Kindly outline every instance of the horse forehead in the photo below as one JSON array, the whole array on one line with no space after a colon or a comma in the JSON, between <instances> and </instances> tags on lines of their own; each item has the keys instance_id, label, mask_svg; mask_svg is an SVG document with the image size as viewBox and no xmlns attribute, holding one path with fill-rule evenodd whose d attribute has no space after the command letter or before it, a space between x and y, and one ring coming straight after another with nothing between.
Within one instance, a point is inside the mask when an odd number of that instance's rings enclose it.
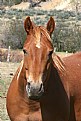
<instances>
[{"instance_id":1,"label":"horse forehead","mask_svg":"<svg viewBox=\"0 0 81 121\"><path fill-rule=\"evenodd\" d=\"M48 41L49 39L48 44L50 40L51 42L51 40L50 36L45 28L41 26L37 26L35 30L35 38L36 36L35 41L36 47L39 48L41 47L41 40L43 43L42 39L42 35L41 37L42 34L45 38L47 38ZM43 39L44 39L44 38L43 37Z\"/></svg>"},{"instance_id":2,"label":"horse forehead","mask_svg":"<svg viewBox=\"0 0 81 121\"><path fill-rule=\"evenodd\" d=\"M35 44L37 48L40 48L40 44L41 34L40 27L36 27L35 31L35 35L36 39L35 40Z\"/></svg>"},{"instance_id":3,"label":"horse forehead","mask_svg":"<svg viewBox=\"0 0 81 121\"><path fill-rule=\"evenodd\" d=\"M51 40L50 36L47 31L46 28L45 28L41 26L34 26L33 30L26 41L24 45L24 48L27 48L27 50L34 47L34 48L38 48L40 50L42 45L46 48L46 47L51 48L51 43L50 45ZM46 40L47 38L47 42ZM45 43L46 41L46 45ZM31 37L31 35L32 35L32 36ZM46 38L46 39L45 40L45 38ZM43 44L41 44L41 43L42 43Z\"/></svg>"}]
</instances>

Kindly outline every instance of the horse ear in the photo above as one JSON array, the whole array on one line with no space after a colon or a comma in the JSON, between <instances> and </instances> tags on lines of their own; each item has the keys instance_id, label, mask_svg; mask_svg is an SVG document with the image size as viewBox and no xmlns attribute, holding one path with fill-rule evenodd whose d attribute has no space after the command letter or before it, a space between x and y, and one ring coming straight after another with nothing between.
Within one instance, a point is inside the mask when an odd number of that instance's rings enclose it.
<instances>
[{"instance_id":1,"label":"horse ear","mask_svg":"<svg viewBox=\"0 0 81 121\"><path fill-rule=\"evenodd\" d=\"M30 19L30 17L27 17L24 22L24 27L26 32L29 33L31 31L29 30L33 28L33 27L32 23Z\"/></svg>"},{"instance_id":2,"label":"horse ear","mask_svg":"<svg viewBox=\"0 0 81 121\"><path fill-rule=\"evenodd\" d=\"M54 30L55 26L55 22L53 18L51 16L50 19L47 24L47 29L50 35L51 37L51 35Z\"/></svg>"}]
</instances>

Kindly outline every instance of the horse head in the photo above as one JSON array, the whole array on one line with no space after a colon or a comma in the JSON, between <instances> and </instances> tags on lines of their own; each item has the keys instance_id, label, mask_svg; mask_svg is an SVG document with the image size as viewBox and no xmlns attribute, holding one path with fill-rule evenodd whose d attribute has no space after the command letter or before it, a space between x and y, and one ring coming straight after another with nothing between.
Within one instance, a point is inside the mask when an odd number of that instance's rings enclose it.
<instances>
[{"instance_id":1,"label":"horse head","mask_svg":"<svg viewBox=\"0 0 81 121\"><path fill-rule=\"evenodd\" d=\"M50 67L52 60L53 46L51 42L51 35L54 29L55 25L54 19L51 16L50 19L47 24L47 27L39 26L35 25L31 20L30 17L27 17L24 23L24 27L26 32L27 32L27 36L26 40L24 44L23 50L24 54L24 62L25 72L26 72L25 74L27 83L26 86L26 91L28 95L29 98L32 99L39 99L42 95L44 92L44 82L47 81L49 73Z\"/></svg>"}]
</instances>

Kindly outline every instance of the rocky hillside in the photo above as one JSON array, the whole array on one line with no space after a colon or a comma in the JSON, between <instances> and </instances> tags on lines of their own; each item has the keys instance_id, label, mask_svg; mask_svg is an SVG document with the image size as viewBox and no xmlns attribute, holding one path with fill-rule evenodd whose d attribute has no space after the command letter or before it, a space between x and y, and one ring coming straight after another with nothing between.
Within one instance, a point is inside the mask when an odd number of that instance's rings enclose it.
<instances>
[{"instance_id":1,"label":"rocky hillside","mask_svg":"<svg viewBox=\"0 0 81 121\"><path fill-rule=\"evenodd\" d=\"M81 44L81 33L81 16L80 7L81 9L80 3L71 2L70 0L66 0L65 3L63 0L59 0L55 2L52 0L53 1L43 2L42 1L39 5L39 6L34 7L30 7L30 3L26 2L21 4L10 7L5 7L5 9L1 9L0 12L0 47L4 47L8 48L9 44L13 49L22 48L24 40L25 40L26 34L23 27L23 23L26 16L30 16L33 21L37 24L39 25L41 22L41 25L45 25L51 16L53 16L55 20L56 24L55 30L52 39L53 37L53 41L54 45L57 49L57 51L65 51L74 52L80 50Z\"/></svg>"}]
</instances>

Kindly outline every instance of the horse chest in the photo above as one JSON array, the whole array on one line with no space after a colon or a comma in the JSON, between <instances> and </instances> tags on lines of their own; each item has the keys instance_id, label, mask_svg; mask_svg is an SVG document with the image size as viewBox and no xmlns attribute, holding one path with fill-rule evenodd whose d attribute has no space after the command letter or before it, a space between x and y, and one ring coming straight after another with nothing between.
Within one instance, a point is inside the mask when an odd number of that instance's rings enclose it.
<instances>
[{"instance_id":1,"label":"horse chest","mask_svg":"<svg viewBox=\"0 0 81 121\"><path fill-rule=\"evenodd\" d=\"M48 92L43 99L40 104L41 106L41 112L43 120L44 121L51 121L49 120L54 121L60 121L58 120L62 121L60 120L65 121L66 121L67 118L68 120L69 114L69 102L68 97L66 93L67 92L65 92L63 87L59 87L55 84L54 88L52 90L52 87L50 91L49 89Z\"/></svg>"}]
</instances>

